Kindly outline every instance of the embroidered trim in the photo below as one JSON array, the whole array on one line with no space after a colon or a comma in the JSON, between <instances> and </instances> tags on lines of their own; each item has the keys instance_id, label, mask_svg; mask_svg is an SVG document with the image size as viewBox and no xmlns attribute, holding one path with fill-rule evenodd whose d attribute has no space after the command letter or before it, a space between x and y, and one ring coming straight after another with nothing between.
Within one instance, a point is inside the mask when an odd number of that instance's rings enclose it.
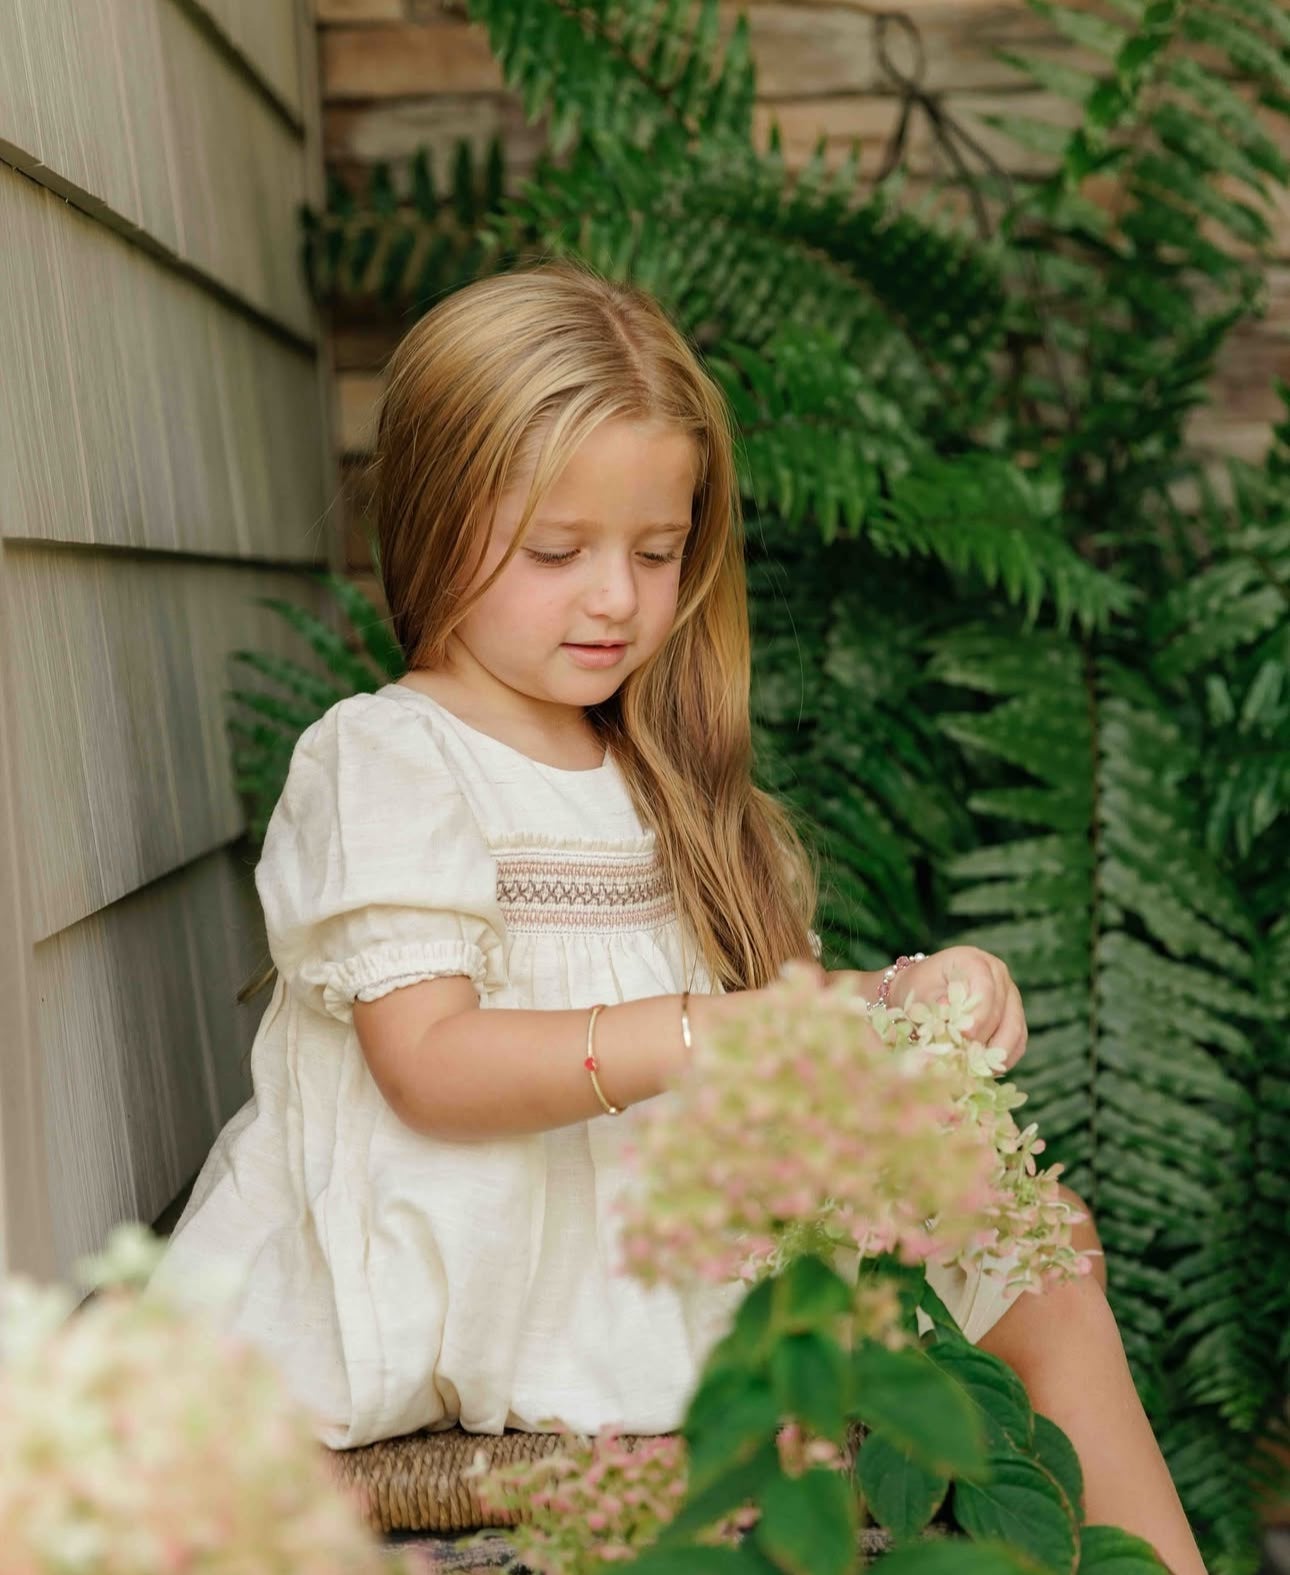
<instances>
[{"instance_id":1,"label":"embroidered trim","mask_svg":"<svg viewBox=\"0 0 1290 1575\"><path fill-rule=\"evenodd\" d=\"M497 898L508 928L522 932L579 931L606 932L654 927L670 921L676 915L670 889L656 852L616 855L590 853L584 856L531 853L497 854Z\"/></svg>"}]
</instances>

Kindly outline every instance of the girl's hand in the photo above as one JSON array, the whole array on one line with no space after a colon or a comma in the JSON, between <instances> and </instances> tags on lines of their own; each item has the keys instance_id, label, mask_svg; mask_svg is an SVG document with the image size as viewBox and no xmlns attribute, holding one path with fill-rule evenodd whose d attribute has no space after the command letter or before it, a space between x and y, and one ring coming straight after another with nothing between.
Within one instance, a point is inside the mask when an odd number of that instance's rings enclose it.
<instances>
[{"instance_id":1,"label":"girl's hand","mask_svg":"<svg viewBox=\"0 0 1290 1575\"><path fill-rule=\"evenodd\" d=\"M972 1017L972 1036L986 1046L1003 1048L1006 1053L1005 1072L1015 1066L1025 1052L1028 1034L1020 992L1002 959L974 946L954 946L934 954L901 970L892 981L887 1000L902 1005L912 994L930 1002L947 1000L948 985L956 978L963 982L969 994L981 997Z\"/></svg>"},{"instance_id":2,"label":"girl's hand","mask_svg":"<svg viewBox=\"0 0 1290 1575\"><path fill-rule=\"evenodd\" d=\"M971 1035L985 1045L1003 1048L1006 1053L1005 1072L1015 1066L1025 1052L1028 1035L1020 993L1005 964L993 955L973 946L954 946L903 968L892 980L887 997L889 1004L902 1006L912 994L929 1003L947 1000L948 985L956 978L965 985L969 994L979 995L979 1002L973 1013ZM867 974L854 970L837 970L828 975L829 981L841 977L855 977L869 1000L874 999L882 973Z\"/></svg>"}]
</instances>

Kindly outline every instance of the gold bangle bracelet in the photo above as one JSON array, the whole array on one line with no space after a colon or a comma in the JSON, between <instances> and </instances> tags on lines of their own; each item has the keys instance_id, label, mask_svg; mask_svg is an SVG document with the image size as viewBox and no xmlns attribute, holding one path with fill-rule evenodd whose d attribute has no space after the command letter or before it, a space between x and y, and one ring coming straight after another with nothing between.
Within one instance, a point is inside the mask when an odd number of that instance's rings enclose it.
<instances>
[{"instance_id":1,"label":"gold bangle bracelet","mask_svg":"<svg viewBox=\"0 0 1290 1575\"><path fill-rule=\"evenodd\" d=\"M692 1052L692 1041L691 1028L688 1010L688 1002L691 991L687 990L682 994L681 1003L681 1024L683 1043L687 1052Z\"/></svg>"},{"instance_id":2,"label":"gold bangle bracelet","mask_svg":"<svg viewBox=\"0 0 1290 1575\"><path fill-rule=\"evenodd\" d=\"M614 1116L621 1114L621 1109L606 1099L597 1075L598 1063L593 1050L593 1036L595 1023L598 1015L608 1003L599 1003L591 1008L587 1033L586 1054L584 1065L589 1072L594 1090L602 1106L607 1114Z\"/></svg>"}]
</instances>

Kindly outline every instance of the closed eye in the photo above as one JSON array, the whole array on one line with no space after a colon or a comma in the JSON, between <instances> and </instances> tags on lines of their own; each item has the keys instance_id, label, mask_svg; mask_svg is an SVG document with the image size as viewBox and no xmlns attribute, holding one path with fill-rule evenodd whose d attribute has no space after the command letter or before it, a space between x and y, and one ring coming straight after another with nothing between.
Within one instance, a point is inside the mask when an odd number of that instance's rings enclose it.
<instances>
[{"instance_id":1,"label":"closed eye","mask_svg":"<svg viewBox=\"0 0 1290 1575\"><path fill-rule=\"evenodd\" d=\"M542 564L556 565L569 562L577 555L577 548L563 553L545 553L535 549L525 549L534 560ZM680 556L677 552L671 551L666 553L653 553L645 552L640 555L651 563L662 564L673 562Z\"/></svg>"}]
</instances>

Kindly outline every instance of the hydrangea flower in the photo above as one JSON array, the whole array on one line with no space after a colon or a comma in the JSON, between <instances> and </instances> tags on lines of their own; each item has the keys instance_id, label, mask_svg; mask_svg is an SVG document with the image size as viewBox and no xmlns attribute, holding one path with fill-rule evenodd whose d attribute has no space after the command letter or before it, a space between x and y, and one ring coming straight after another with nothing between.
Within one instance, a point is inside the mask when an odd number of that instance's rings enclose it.
<instances>
[{"instance_id":1,"label":"hydrangea flower","mask_svg":"<svg viewBox=\"0 0 1290 1575\"><path fill-rule=\"evenodd\" d=\"M1057 1192L1058 1165L1040 1172L1035 1157L1044 1147L1033 1124L1019 1130L1012 1113L1027 1096L999 1079L1006 1053L971 1039L972 1012L981 1003L956 980L942 1002L870 1009L845 978L824 989L812 969L789 963L774 986L743 1001L739 1014L704 1036L670 1100L643 1114L638 1142L629 1149L637 1184L620 1203L619 1269L651 1284L764 1279L803 1254L863 1256L894 1252L906 1261L971 1262L986 1253L1016 1256L1008 1281L1033 1291L1092 1267L1069 1243L1074 1215ZM513 1533L523 1563L542 1575L596 1575L600 1565L630 1558L654 1540L686 1496L684 1439L664 1436L628 1453L611 1428L591 1440L576 1436L554 1457L487 1467L481 1452L472 1472L482 1501L525 1518ZM853 1333L895 1347L909 1341L894 1280L866 1275L857 1282L852 1307ZM790 1476L817 1465L846 1469L837 1448L789 1419L777 1435L782 1469ZM713 1529L714 1540L729 1540L759 1512L747 1504Z\"/></svg>"},{"instance_id":2,"label":"hydrangea flower","mask_svg":"<svg viewBox=\"0 0 1290 1575\"><path fill-rule=\"evenodd\" d=\"M1034 1158L1044 1148L1033 1125L1020 1132L1011 1113L1027 1096L998 1078L1004 1053L970 1038L972 1013L980 1001L955 980L941 1003L869 1008L850 978L823 989L814 971L791 962L769 989L743 998L739 1011L704 1035L670 1099L645 1116L630 1154L638 1182L620 1201L619 1269L647 1283L757 1281L806 1252L896 1253L903 1261L972 1262L989 1253L1017 1256L1008 1283L1030 1289L1089 1269L1088 1259L1070 1247L1071 1212L1056 1192L1060 1166L1040 1173Z\"/></svg>"},{"instance_id":3,"label":"hydrangea flower","mask_svg":"<svg viewBox=\"0 0 1290 1575\"><path fill-rule=\"evenodd\" d=\"M680 1435L641 1437L630 1447L617 1427L607 1426L591 1437L572 1433L559 1419L545 1419L542 1430L568 1435L559 1452L540 1459L489 1464L482 1449L462 1474L475 1484L481 1503L492 1516L511 1522L508 1538L516 1548L518 1561L537 1575L588 1575L603 1565L629 1561L649 1546L673 1517L686 1490L686 1443ZM796 1422L781 1427L776 1439L783 1470L792 1477L820 1465L843 1471L849 1468L843 1455L831 1442L809 1436ZM734 1545L761 1513L752 1504L738 1507L695 1538L701 1543Z\"/></svg>"},{"instance_id":4,"label":"hydrangea flower","mask_svg":"<svg viewBox=\"0 0 1290 1575\"><path fill-rule=\"evenodd\" d=\"M331 1475L310 1418L291 1401L277 1372L262 1355L156 1295L139 1296L163 1245L141 1224L114 1230L104 1254L77 1265L80 1278L100 1293L78 1309L70 1291L13 1276L0 1287L0 1561L8 1575L171 1575L194 1568L210 1575L308 1571L312 1575L412 1575L429 1567L417 1557L389 1558L360 1515L360 1506Z\"/></svg>"}]
</instances>

